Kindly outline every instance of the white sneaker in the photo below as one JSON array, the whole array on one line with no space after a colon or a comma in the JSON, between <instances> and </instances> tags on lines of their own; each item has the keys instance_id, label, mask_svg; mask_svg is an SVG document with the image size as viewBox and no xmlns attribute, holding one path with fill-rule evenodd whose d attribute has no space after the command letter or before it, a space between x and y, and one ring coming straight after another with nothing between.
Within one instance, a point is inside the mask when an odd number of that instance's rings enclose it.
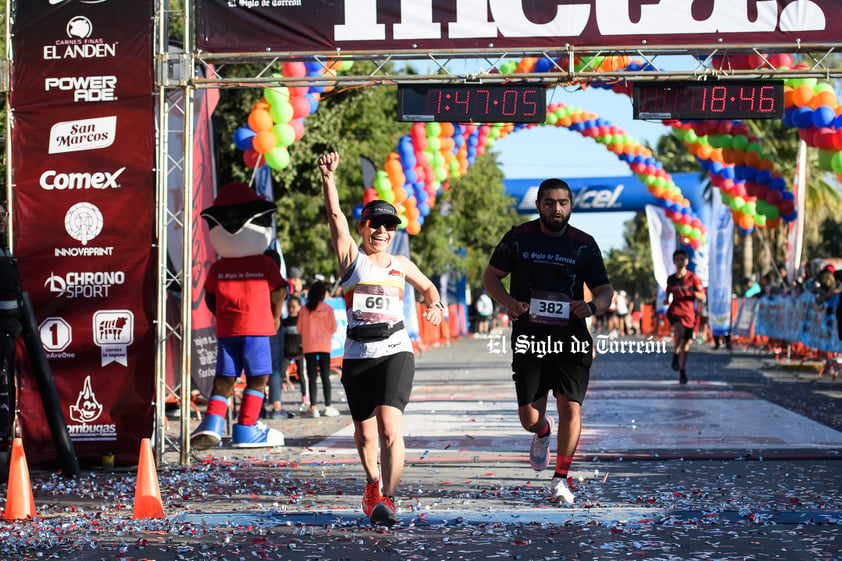
<instances>
[{"instance_id":1,"label":"white sneaker","mask_svg":"<svg viewBox=\"0 0 842 561\"><path fill-rule=\"evenodd\" d=\"M312 407L308 409L300 416L304 417L313 418L319 418L320 414L318 409L314 407Z\"/></svg>"},{"instance_id":2,"label":"white sneaker","mask_svg":"<svg viewBox=\"0 0 842 561\"><path fill-rule=\"evenodd\" d=\"M530 450L530 464L534 470L539 471L546 469L549 464L550 458L550 453L549 448L552 435L553 425L553 420L549 417L545 417L549 426L549 431L546 437L539 437L538 434L534 434Z\"/></svg>"},{"instance_id":3,"label":"white sneaker","mask_svg":"<svg viewBox=\"0 0 842 561\"><path fill-rule=\"evenodd\" d=\"M574 502L574 496L568 485L567 477L562 478L557 476L552 479L550 486L550 490L551 494L550 499L550 503L557 503L562 501L572 505Z\"/></svg>"},{"instance_id":4,"label":"white sneaker","mask_svg":"<svg viewBox=\"0 0 842 561\"><path fill-rule=\"evenodd\" d=\"M340 413L337 409L332 406L326 406L324 410L323 415L326 417L335 417L340 415Z\"/></svg>"}]
</instances>

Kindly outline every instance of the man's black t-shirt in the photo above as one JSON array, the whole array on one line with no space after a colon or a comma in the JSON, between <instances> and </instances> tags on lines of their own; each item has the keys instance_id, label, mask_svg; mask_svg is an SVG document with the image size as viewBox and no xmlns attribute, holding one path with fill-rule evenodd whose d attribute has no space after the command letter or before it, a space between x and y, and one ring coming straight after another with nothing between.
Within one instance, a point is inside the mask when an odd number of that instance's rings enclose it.
<instances>
[{"instance_id":1,"label":"man's black t-shirt","mask_svg":"<svg viewBox=\"0 0 842 561\"><path fill-rule=\"evenodd\" d=\"M538 339L549 336L564 340L574 335L578 341L592 341L585 320L565 311L565 302L584 299L584 284L594 287L610 284L599 248L592 236L569 225L561 237L552 237L542 234L538 219L512 228L503 238L494 251L490 260L490 265L511 275L510 294L519 301L530 303L530 311L513 323L513 342L519 334L533 335Z\"/></svg>"}]
</instances>

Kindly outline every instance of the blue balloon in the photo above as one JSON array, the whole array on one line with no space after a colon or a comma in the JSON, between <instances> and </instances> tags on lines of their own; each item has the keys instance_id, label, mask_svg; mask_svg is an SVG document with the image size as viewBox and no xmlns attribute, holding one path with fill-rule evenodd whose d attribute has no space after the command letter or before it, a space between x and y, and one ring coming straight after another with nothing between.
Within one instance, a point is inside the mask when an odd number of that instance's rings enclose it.
<instances>
[{"instance_id":1,"label":"blue balloon","mask_svg":"<svg viewBox=\"0 0 842 561\"><path fill-rule=\"evenodd\" d=\"M785 200L789 200L794 201L795 199L795 194L791 191L783 191L782 194L782 199ZM784 181L785 184L785 181L782 177L779 177L774 179L779 179Z\"/></svg>"},{"instance_id":2,"label":"blue balloon","mask_svg":"<svg viewBox=\"0 0 842 561\"><path fill-rule=\"evenodd\" d=\"M313 94L309 92L303 96L308 102L310 106L310 114L311 114L317 111L319 104L319 100Z\"/></svg>"},{"instance_id":3,"label":"blue balloon","mask_svg":"<svg viewBox=\"0 0 842 561\"><path fill-rule=\"evenodd\" d=\"M770 188L777 190L782 191L786 188L786 181L784 177L778 176L779 177L774 177L770 183ZM794 200L794 194L787 191L783 193L784 199L790 198Z\"/></svg>"},{"instance_id":4,"label":"blue balloon","mask_svg":"<svg viewBox=\"0 0 842 561\"><path fill-rule=\"evenodd\" d=\"M429 214L430 210L429 206L428 206L424 203L420 203L416 206L419 211L421 217L425 217Z\"/></svg>"},{"instance_id":5,"label":"blue balloon","mask_svg":"<svg viewBox=\"0 0 842 561\"><path fill-rule=\"evenodd\" d=\"M758 170L750 166L745 166L743 174L745 181L755 181L757 177Z\"/></svg>"},{"instance_id":6,"label":"blue balloon","mask_svg":"<svg viewBox=\"0 0 842 561\"><path fill-rule=\"evenodd\" d=\"M549 71L552 67L552 61L546 58L542 57L535 62L534 69L535 72L545 72Z\"/></svg>"},{"instance_id":7,"label":"blue balloon","mask_svg":"<svg viewBox=\"0 0 842 561\"><path fill-rule=\"evenodd\" d=\"M793 107L785 109L782 121L785 127L790 128L795 128L794 118L795 108Z\"/></svg>"},{"instance_id":8,"label":"blue balloon","mask_svg":"<svg viewBox=\"0 0 842 561\"><path fill-rule=\"evenodd\" d=\"M830 127L833 123L836 117L834 109L826 105L823 105L816 108L813 112L812 119L813 125L819 128Z\"/></svg>"},{"instance_id":9,"label":"blue balloon","mask_svg":"<svg viewBox=\"0 0 842 561\"><path fill-rule=\"evenodd\" d=\"M766 170L759 170L757 174L756 182L763 185L770 185L772 179L772 175L770 171Z\"/></svg>"},{"instance_id":10,"label":"blue balloon","mask_svg":"<svg viewBox=\"0 0 842 561\"><path fill-rule=\"evenodd\" d=\"M359 221L361 217L363 206L364 205L357 205L353 207L352 212L352 216L354 220Z\"/></svg>"},{"instance_id":11,"label":"blue balloon","mask_svg":"<svg viewBox=\"0 0 842 561\"><path fill-rule=\"evenodd\" d=\"M405 169L404 174L406 178L407 183L413 184L417 182L418 180L417 174L414 169Z\"/></svg>"},{"instance_id":12,"label":"blue balloon","mask_svg":"<svg viewBox=\"0 0 842 561\"><path fill-rule=\"evenodd\" d=\"M721 162L715 161L711 161L707 168L708 172L715 175L719 175L723 170L724 167Z\"/></svg>"},{"instance_id":13,"label":"blue balloon","mask_svg":"<svg viewBox=\"0 0 842 561\"><path fill-rule=\"evenodd\" d=\"M236 147L241 150L244 151L253 149L253 140L256 132L246 125L236 130L233 136L233 141Z\"/></svg>"},{"instance_id":14,"label":"blue balloon","mask_svg":"<svg viewBox=\"0 0 842 561\"><path fill-rule=\"evenodd\" d=\"M838 129L842 128L842 113L835 118L833 125L834 128Z\"/></svg>"},{"instance_id":15,"label":"blue balloon","mask_svg":"<svg viewBox=\"0 0 842 561\"><path fill-rule=\"evenodd\" d=\"M803 106L798 108L797 108L793 116L793 121L799 129L806 129L814 127L813 120L813 110L809 107Z\"/></svg>"},{"instance_id":16,"label":"blue balloon","mask_svg":"<svg viewBox=\"0 0 842 561\"><path fill-rule=\"evenodd\" d=\"M729 179L735 179L735 170L733 166L723 166L723 168L721 172L721 176L724 178Z\"/></svg>"}]
</instances>

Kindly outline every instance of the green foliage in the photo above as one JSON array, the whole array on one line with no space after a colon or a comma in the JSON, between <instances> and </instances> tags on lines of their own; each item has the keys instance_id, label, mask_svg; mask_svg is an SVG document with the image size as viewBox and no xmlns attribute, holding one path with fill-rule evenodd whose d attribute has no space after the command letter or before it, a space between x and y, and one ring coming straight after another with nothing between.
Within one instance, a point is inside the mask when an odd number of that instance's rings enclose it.
<instances>
[{"instance_id":1,"label":"green foliage","mask_svg":"<svg viewBox=\"0 0 842 561\"><path fill-rule=\"evenodd\" d=\"M399 139L409 133L410 124L398 122L396 116L396 86L373 85L325 93L317 111L305 118L305 136L290 147L291 163L286 169L273 171L274 191L277 207L278 239L288 264L300 267L305 274L336 274L336 262L330 244L330 237L322 202L321 183L315 164L316 157L328 151L337 150L342 158L335 177L341 203L353 229L355 225L352 215L353 208L362 202L364 189L360 158L365 157L372 161L377 169L383 169L387 156L396 149ZM517 221L512 199L504 193L501 172L494 154L487 154L478 158L465 177L451 179L450 191L443 191L424 223L420 234L409 238L413 259L428 277L452 271L468 272L472 288L481 285L481 275L491 251L503 233ZM242 162L242 153L234 146L232 138L237 128L245 125L252 106L262 95L259 89L223 90L214 118L217 130L220 185L233 181L251 182L253 171ZM372 72L373 64L357 62L354 67L356 73ZM239 71L245 75L255 69L240 67ZM458 253L458 248L466 248L464 257Z\"/></svg>"},{"instance_id":2,"label":"green foliage","mask_svg":"<svg viewBox=\"0 0 842 561\"><path fill-rule=\"evenodd\" d=\"M605 262L610 281L615 291L624 290L630 295L638 294L646 300L654 293L656 286L647 222L645 213L639 211L634 218L625 223L624 239L625 247L621 250L614 248L610 250Z\"/></svg>"}]
</instances>

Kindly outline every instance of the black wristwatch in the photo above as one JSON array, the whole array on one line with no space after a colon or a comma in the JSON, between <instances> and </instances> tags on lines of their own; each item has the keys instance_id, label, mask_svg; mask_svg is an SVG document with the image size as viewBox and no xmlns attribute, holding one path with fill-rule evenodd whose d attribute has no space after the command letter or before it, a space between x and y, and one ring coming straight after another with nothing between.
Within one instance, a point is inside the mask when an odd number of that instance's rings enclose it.
<instances>
[{"instance_id":1,"label":"black wristwatch","mask_svg":"<svg viewBox=\"0 0 842 561\"><path fill-rule=\"evenodd\" d=\"M597 314L597 308L596 304L592 301L591 301L587 303L591 311L591 316L596 316Z\"/></svg>"}]
</instances>

